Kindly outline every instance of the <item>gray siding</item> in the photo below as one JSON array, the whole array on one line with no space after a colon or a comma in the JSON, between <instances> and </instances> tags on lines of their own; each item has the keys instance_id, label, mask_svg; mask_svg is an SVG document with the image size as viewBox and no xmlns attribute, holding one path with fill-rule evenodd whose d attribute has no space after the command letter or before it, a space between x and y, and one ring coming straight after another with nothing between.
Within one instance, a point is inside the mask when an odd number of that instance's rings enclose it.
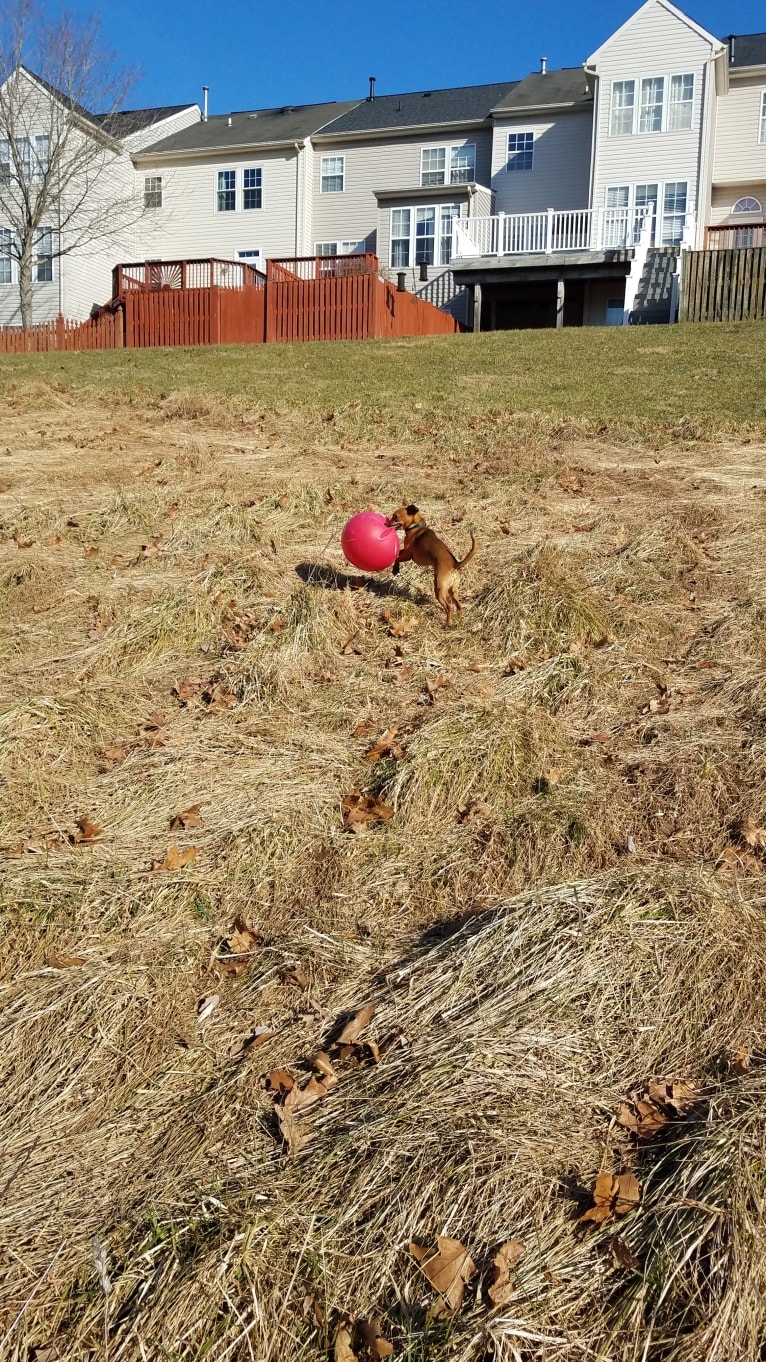
<instances>
[{"instance_id":1,"label":"gray siding","mask_svg":"<svg viewBox=\"0 0 766 1362\"><path fill-rule=\"evenodd\" d=\"M588 207L592 128L591 110L586 110L543 117L539 115L525 119L520 116L499 118L494 130L492 162L492 186L495 197L495 211L509 213L539 212L551 208L564 210ZM532 132L534 136L533 149L533 169L528 171L507 171L508 135L512 133Z\"/></svg>"},{"instance_id":2,"label":"gray siding","mask_svg":"<svg viewBox=\"0 0 766 1362\"><path fill-rule=\"evenodd\" d=\"M374 191L420 186L421 148L472 143L476 144L476 181L489 187L491 164L491 132L486 128L461 135L442 133L401 134L388 140L378 139L332 144L315 141L314 206L314 237L315 241L352 240L374 242L378 221L378 211ZM322 194L321 189L321 159L330 155L345 155L345 187L342 193ZM387 263L388 248L379 242L377 250L382 263Z\"/></svg>"}]
</instances>

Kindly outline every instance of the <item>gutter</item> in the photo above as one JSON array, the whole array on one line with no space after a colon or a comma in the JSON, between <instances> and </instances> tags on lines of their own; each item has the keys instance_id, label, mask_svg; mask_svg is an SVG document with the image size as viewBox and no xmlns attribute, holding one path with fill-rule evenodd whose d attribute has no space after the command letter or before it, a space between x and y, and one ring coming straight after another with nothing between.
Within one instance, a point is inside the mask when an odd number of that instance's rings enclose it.
<instances>
[{"instance_id":1,"label":"gutter","mask_svg":"<svg viewBox=\"0 0 766 1362\"><path fill-rule=\"evenodd\" d=\"M202 156L219 156L234 153L257 153L263 150L292 150L296 145L295 138L291 139L257 143L252 141L238 144L222 144L210 146L158 151L147 149L131 153L135 165L167 159L196 159Z\"/></svg>"},{"instance_id":2,"label":"gutter","mask_svg":"<svg viewBox=\"0 0 766 1362\"><path fill-rule=\"evenodd\" d=\"M430 123L421 125L409 124L383 128L329 132L320 132L312 134L312 141L316 143L321 142L375 140L410 134L418 136L432 132L437 129L446 130L491 130L491 114L484 118L458 121L453 120L441 123Z\"/></svg>"}]
</instances>

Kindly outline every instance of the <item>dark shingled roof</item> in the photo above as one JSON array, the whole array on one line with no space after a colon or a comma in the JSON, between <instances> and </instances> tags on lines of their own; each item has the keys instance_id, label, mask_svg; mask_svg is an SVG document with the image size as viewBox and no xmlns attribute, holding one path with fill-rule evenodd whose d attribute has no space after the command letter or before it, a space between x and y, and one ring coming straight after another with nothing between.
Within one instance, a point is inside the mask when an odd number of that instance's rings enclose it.
<instances>
[{"instance_id":1,"label":"dark shingled roof","mask_svg":"<svg viewBox=\"0 0 766 1362\"><path fill-rule=\"evenodd\" d=\"M166 153L225 149L232 147L299 141L311 135L330 120L354 106L349 101L332 103L286 106L282 108L236 112L229 115L215 115L188 127L143 149L142 153Z\"/></svg>"},{"instance_id":2,"label":"dark shingled roof","mask_svg":"<svg viewBox=\"0 0 766 1362\"><path fill-rule=\"evenodd\" d=\"M496 105L494 112L507 111L519 111L525 108L542 108L547 106L576 105L591 106L594 99L587 85L583 67L552 70L543 75L539 72L532 73L514 87L507 97Z\"/></svg>"},{"instance_id":3,"label":"dark shingled roof","mask_svg":"<svg viewBox=\"0 0 766 1362\"><path fill-rule=\"evenodd\" d=\"M321 129L322 134L370 132L392 129L405 130L410 127L468 122L475 123L489 119L490 111L513 87L514 82L508 82L390 95L375 95L375 99L358 102L352 109Z\"/></svg>"},{"instance_id":4,"label":"dark shingled roof","mask_svg":"<svg viewBox=\"0 0 766 1362\"><path fill-rule=\"evenodd\" d=\"M737 68L760 65L766 65L766 33L753 33L755 34L732 35L723 40L729 44L730 55L729 60L730 67Z\"/></svg>"},{"instance_id":5,"label":"dark shingled roof","mask_svg":"<svg viewBox=\"0 0 766 1362\"><path fill-rule=\"evenodd\" d=\"M132 110L118 111L107 114L90 115L91 120L117 139L122 139L194 106L194 102L187 104Z\"/></svg>"}]
</instances>

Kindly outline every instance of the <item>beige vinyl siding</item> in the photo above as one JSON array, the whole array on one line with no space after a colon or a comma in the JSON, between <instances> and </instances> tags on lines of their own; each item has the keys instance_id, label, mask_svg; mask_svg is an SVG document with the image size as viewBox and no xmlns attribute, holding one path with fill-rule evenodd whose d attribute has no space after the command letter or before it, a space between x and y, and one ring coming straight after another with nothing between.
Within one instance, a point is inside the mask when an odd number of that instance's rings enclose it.
<instances>
[{"instance_id":1,"label":"beige vinyl siding","mask_svg":"<svg viewBox=\"0 0 766 1362\"><path fill-rule=\"evenodd\" d=\"M123 140L123 144L133 155L142 149L179 132L183 129L200 121L200 111L198 105L193 105L161 121L130 135Z\"/></svg>"},{"instance_id":2,"label":"beige vinyl siding","mask_svg":"<svg viewBox=\"0 0 766 1362\"><path fill-rule=\"evenodd\" d=\"M766 142L758 143L759 122L762 94L766 89L766 70L759 76L732 76L728 94L718 99L713 175L713 185L736 185L766 178Z\"/></svg>"},{"instance_id":3,"label":"beige vinyl siding","mask_svg":"<svg viewBox=\"0 0 766 1362\"><path fill-rule=\"evenodd\" d=\"M382 265L388 262L388 243L376 245L378 211L374 191L420 187L421 149L427 147L476 144L476 181L490 186L491 134L487 128L459 134L440 132L401 135L387 139L332 144L315 142L314 207L314 241L365 240L369 250L377 250ZM321 193L321 166L322 156L345 156L345 185L343 193Z\"/></svg>"},{"instance_id":4,"label":"beige vinyl siding","mask_svg":"<svg viewBox=\"0 0 766 1362\"><path fill-rule=\"evenodd\" d=\"M708 81L713 78L710 62L712 51L710 43L658 2L646 6L599 50L597 70L600 86L592 206L597 209L604 206L606 189L610 186L652 182L687 181L687 211L693 211L699 199L699 177L702 148L702 109ZM609 135L612 81L636 80L635 101L640 102L640 85L643 78L664 76L665 80L665 101L669 99L671 76L691 73L694 77L694 98L690 130Z\"/></svg>"},{"instance_id":5,"label":"beige vinyl siding","mask_svg":"<svg viewBox=\"0 0 766 1362\"><path fill-rule=\"evenodd\" d=\"M710 218L710 225L719 225L730 220L736 223L736 216L731 219L732 209L737 200L747 197L751 197L759 201L762 207L762 218L766 222L766 173L762 179L739 183L735 186L716 186L713 190Z\"/></svg>"},{"instance_id":6,"label":"beige vinyl siding","mask_svg":"<svg viewBox=\"0 0 766 1362\"><path fill-rule=\"evenodd\" d=\"M163 208L144 215L137 241L137 260L151 257L166 259L210 258L235 259L238 250L260 249L262 257L291 256L295 254L296 222L297 153L293 148L277 151L260 152L255 147L249 153L224 153L195 162L180 159L144 161L137 170L142 185L144 175L163 174ZM242 208L243 171L245 167L262 167L262 210L246 210ZM217 183L218 171L236 170L236 211L217 212Z\"/></svg>"},{"instance_id":7,"label":"beige vinyl siding","mask_svg":"<svg viewBox=\"0 0 766 1362\"><path fill-rule=\"evenodd\" d=\"M492 187L494 191L496 212L515 213L539 212L551 208L563 210L588 207L592 130L592 118L590 109L541 118L525 119L519 116L499 118L494 129L492 166ZM508 171L508 134L533 132L533 166L532 170Z\"/></svg>"}]
</instances>

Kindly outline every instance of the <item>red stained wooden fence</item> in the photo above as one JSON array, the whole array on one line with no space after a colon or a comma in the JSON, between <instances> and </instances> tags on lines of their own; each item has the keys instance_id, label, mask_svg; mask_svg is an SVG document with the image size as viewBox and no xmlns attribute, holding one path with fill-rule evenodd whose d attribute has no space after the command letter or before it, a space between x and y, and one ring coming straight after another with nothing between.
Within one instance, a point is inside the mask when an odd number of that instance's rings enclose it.
<instances>
[{"instance_id":1,"label":"red stained wooden fence","mask_svg":"<svg viewBox=\"0 0 766 1362\"><path fill-rule=\"evenodd\" d=\"M379 277L377 257L370 254L268 261L266 275L238 262L206 261L170 262L117 266L114 272L115 298L91 320L79 324L62 319L26 330L0 329L0 353L24 353L38 351L193 346L322 340L355 340L458 333L460 326L450 315L410 293L401 292Z\"/></svg>"},{"instance_id":2,"label":"red stained wooden fence","mask_svg":"<svg viewBox=\"0 0 766 1362\"><path fill-rule=\"evenodd\" d=\"M99 350L123 348L123 321L119 310L104 310L95 318L80 323L67 321L61 316L50 322L35 325L25 330L18 328L0 328L0 354L19 354L55 351L68 351Z\"/></svg>"}]
</instances>

